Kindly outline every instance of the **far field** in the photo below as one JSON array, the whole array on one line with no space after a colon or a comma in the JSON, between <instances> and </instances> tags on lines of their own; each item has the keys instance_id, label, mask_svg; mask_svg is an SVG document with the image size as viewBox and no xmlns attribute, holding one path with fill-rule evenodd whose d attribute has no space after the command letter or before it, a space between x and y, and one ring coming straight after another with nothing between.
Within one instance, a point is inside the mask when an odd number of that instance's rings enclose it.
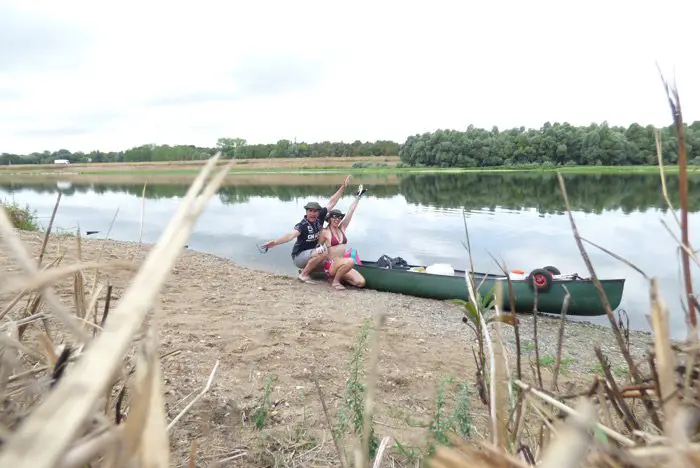
<instances>
[{"instance_id":1,"label":"far field","mask_svg":"<svg viewBox=\"0 0 700 468\"><path fill-rule=\"evenodd\" d=\"M93 173L134 171L143 172L190 172L199 171L206 160L195 160L193 161L169 161L147 162L113 163L77 163L66 166L50 164L39 165L35 164L0 166L0 172L36 172L51 171ZM381 156L379 157L333 157L311 158L284 158L244 159L236 160L235 170L265 170L272 169L351 168L354 163L367 163L384 164L394 168L400 161L399 156ZM230 160L220 160L219 165L226 165Z\"/></svg>"},{"instance_id":2,"label":"far field","mask_svg":"<svg viewBox=\"0 0 700 468\"><path fill-rule=\"evenodd\" d=\"M277 158L255 159L240 159L235 162L230 174L277 173L281 174L336 173L371 173L388 174L426 172L493 172L516 171L559 171L570 173L657 173L659 169L657 165L633 166L505 166L482 168L401 167L399 156L364 157ZM26 175L48 177L60 177L67 180L79 178L83 175L91 175L91 180L96 177L112 180L127 176L131 178L135 176L148 177L155 176L190 180L202 167L204 160L172 161L115 163L77 163L66 166L62 165L46 164L6 165L0 166L0 177L9 176ZM678 172L678 166L664 166L665 172L674 173ZM698 172L700 166L688 166L688 172ZM228 164L229 160L221 160L218 165Z\"/></svg>"}]
</instances>

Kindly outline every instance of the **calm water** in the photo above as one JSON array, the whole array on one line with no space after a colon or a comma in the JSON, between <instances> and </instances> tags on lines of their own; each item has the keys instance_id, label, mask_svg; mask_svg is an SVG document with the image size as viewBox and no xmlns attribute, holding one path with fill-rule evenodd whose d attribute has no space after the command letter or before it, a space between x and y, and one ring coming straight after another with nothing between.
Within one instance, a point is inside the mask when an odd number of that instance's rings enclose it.
<instances>
[{"instance_id":1,"label":"calm water","mask_svg":"<svg viewBox=\"0 0 700 468\"><path fill-rule=\"evenodd\" d=\"M573 237L554 174L444 174L440 175L356 176L347 192L351 194L361 182L368 188L348 231L349 243L359 251L361 258L374 259L383 254L401 257L412 263L448 262L458 269L467 267L463 213L465 209L476 269L483 271L499 272L488 253L506 262L508 267L526 270L550 264L565 272L588 276ZM663 219L676 233L672 214L664 207L658 175L566 175L567 188L574 215L582 236L632 261L649 274L657 276L672 314L674 336L681 337L684 319L679 300L679 257L673 240L661 223ZM198 222L188 243L190 248L226 257L246 266L290 274L297 272L290 259L291 243L270 250L268 254L260 255L254 245L288 232L303 215L303 205L309 200L327 201L343 178L329 175L286 176L235 177L212 200ZM143 182L131 184L73 183L39 180L19 182L0 177L0 198L13 199L35 208L43 223L47 223L59 188L64 194L56 219L57 230L74 231L79 223L81 231L98 230L103 238L118 208L119 212L109 237L119 240L138 240ZM632 328L648 330L648 288L640 274L592 246L586 247L600 277L624 277L628 278L621 307L629 314ZM187 184L151 184L147 189L143 236L145 242L156 242L187 189ZM699 245L700 178L690 180L690 218L691 243ZM667 183L676 207L677 182L671 176ZM345 211L353 199L348 194L337 205ZM591 322L607 323L607 318L593 318ZM695 279L700 276L694 267Z\"/></svg>"}]
</instances>

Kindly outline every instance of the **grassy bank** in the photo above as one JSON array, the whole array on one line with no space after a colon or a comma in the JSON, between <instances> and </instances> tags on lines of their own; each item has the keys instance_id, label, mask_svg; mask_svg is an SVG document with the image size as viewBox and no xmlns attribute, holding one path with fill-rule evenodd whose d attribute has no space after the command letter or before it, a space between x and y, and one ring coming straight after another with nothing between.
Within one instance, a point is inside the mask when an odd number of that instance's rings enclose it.
<instances>
[{"instance_id":1,"label":"grassy bank","mask_svg":"<svg viewBox=\"0 0 700 468\"><path fill-rule=\"evenodd\" d=\"M39 226L35 210L33 210L27 205L23 207L17 202L13 200L0 200L0 207L5 209L13 226L18 229L25 231L39 231Z\"/></svg>"},{"instance_id":2,"label":"grassy bank","mask_svg":"<svg viewBox=\"0 0 700 468\"><path fill-rule=\"evenodd\" d=\"M405 167L397 156L385 157L350 157L262 159L235 160L228 174L233 175L278 174L375 174L379 175L421 173L483 173L516 172L549 172L601 174L613 173L658 173L658 165L630 166L583 166L521 165L475 168ZM42 165L24 165L0 166L0 177L22 175L80 177L88 175L111 176L173 177L193 178L201 169L202 161L166 161L164 162L106 163L76 164L68 166ZM664 167L667 173L674 174L678 172L678 165L669 165ZM694 173L700 171L700 166L689 166L687 170Z\"/></svg>"},{"instance_id":3,"label":"grassy bank","mask_svg":"<svg viewBox=\"0 0 700 468\"><path fill-rule=\"evenodd\" d=\"M0 166L0 173L59 172L69 173L73 172L86 173L136 172L167 173L195 173L202 169L205 161L198 160L192 161L125 162L119 163L77 163L66 166L49 164L37 165L30 164L22 165ZM336 169L352 168L354 166L372 164L376 167L393 167L400 163L398 156L382 156L380 157L341 157L295 158L244 159L230 160L221 160L216 164L219 168L231 161L231 171L288 170L319 169L331 168Z\"/></svg>"}]
</instances>

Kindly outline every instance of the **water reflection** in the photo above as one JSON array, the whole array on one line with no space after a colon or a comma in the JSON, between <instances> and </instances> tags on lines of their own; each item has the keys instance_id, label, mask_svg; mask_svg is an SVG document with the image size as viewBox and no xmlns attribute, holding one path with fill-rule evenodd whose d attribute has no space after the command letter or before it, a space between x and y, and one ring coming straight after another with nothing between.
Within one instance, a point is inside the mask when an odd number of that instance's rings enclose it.
<instances>
[{"instance_id":1,"label":"water reflection","mask_svg":"<svg viewBox=\"0 0 700 468\"><path fill-rule=\"evenodd\" d=\"M410 203L448 209L493 210L499 208L517 211L533 208L542 213L562 213L563 205L555 173L508 173L416 174L397 176L391 180L368 176L356 176L353 183L364 183L371 191L372 197L389 198L400 195ZM565 180L572 209L588 213L601 213L607 210L620 210L624 213L654 209L665 213L667 206L662 196L659 176L655 174L567 174ZM334 179L342 180L339 176L316 179L312 176L304 183L268 183L262 175L251 181L244 176L231 178L219 192L220 201L227 204L248 202L251 197L270 197L283 201L327 196L335 191L339 185L327 182ZM141 197L144 183L86 183L82 181L17 181L0 178L0 189L7 191L28 189L40 193L52 193L59 189L66 195L89 192L98 194L127 193ZM146 186L145 195L148 199L177 198L184 196L188 187L185 183L161 183L153 181ZM689 181L689 210L694 213L700 209L700 191L700 175L691 174ZM667 187L674 205L678 204L678 176L667 176ZM278 175L273 177L275 182L281 181ZM305 178L297 176L297 181Z\"/></svg>"},{"instance_id":2,"label":"water reflection","mask_svg":"<svg viewBox=\"0 0 700 468\"><path fill-rule=\"evenodd\" d=\"M403 176L385 180L362 176L354 177L353 184L366 183L369 195L361 202L348 233L350 243L358 249L362 258L375 258L383 254L400 255L408 261L418 263L448 262L461 269L467 266L462 208L466 210L476 269L498 272L489 254L505 261L510 268L530 269L549 264L587 276L587 272L574 241L554 174L427 174ZM679 304L678 263L674 241L659 222L662 218L671 227L674 221L663 200L658 176L653 174L618 175L566 175L567 189L581 235L627 258L648 273L659 278L664 297L672 310L672 327L677 334L685 324ZM246 266L289 274L296 272L290 258L291 243L271 250L267 255L259 255L254 245L289 231L303 215L303 206L309 198L325 202L336 189L343 177L320 179L298 177L284 182L266 183L264 179L232 178L211 201L188 242L191 248L227 257ZM82 230L98 230L105 234L118 208L118 215L110 237L120 240L138 240L143 183L117 184L73 182L60 187L64 195L55 225L60 229L73 230L79 224ZM648 293L644 279L624 264L589 246L588 251L600 277L628 277L622 307L629 313L633 328L647 329ZM187 189L187 184L158 184L153 181L148 184L143 238L147 242L156 242ZM22 203L29 203L47 222L55 199L56 181L21 182L0 180L0 198L13 197ZM698 221L700 177L690 178L691 234ZM677 178L669 177L667 183L673 202L677 205ZM352 199L348 195L338 205L346 210ZM691 235L691 243L700 244L698 236ZM592 319L599 324L608 319Z\"/></svg>"}]
</instances>

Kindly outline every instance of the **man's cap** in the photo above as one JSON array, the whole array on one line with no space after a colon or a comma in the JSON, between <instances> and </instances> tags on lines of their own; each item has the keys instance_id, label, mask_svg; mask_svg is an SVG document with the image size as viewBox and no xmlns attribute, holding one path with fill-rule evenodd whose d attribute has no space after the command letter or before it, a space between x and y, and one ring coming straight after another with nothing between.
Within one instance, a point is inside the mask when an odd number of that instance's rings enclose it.
<instances>
[{"instance_id":1,"label":"man's cap","mask_svg":"<svg viewBox=\"0 0 700 468\"><path fill-rule=\"evenodd\" d=\"M321 210L322 208L320 204L314 201L315 202L309 202L303 207L306 209L310 209Z\"/></svg>"}]
</instances>

